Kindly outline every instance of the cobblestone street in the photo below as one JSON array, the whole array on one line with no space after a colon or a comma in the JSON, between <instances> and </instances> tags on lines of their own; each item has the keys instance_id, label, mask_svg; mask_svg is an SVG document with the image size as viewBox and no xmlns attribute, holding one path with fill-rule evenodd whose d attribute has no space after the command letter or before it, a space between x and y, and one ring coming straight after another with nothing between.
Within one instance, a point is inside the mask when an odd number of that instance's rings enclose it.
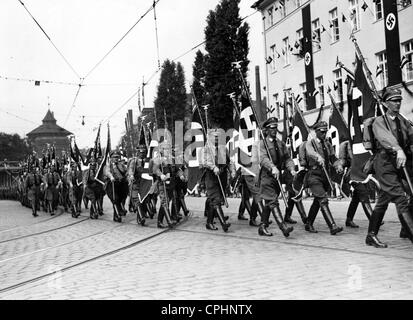
<instances>
[{"instance_id":1,"label":"cobblestone street","mask_svg":"<svg viewBox=\"0 0 413 320\"><path fill-rule=\"evenodd\" d=\"M105 215L96 220L88 220L88 212L84 209L80 218L74 219L67 213L60 211L53 218L41 211L39 218L32 218L30 210L16 202L0 201L0 299L179 299L413 299L413 244L408 240L399 238L400 226L394 205L390 206L379 235L381 240L389 244L389 248L380 250L364 244L368 223L360 206L354 221L360 225L359 229L344 228L344 232L332 237L320 213L314 225L319 234L305 233L303 224L299 221L289 239L284 238L274 222L270 227L273 237L259 237L256 227L249 226L247 221L237 221L239 199L229 199L229 208L224 210L230 217L231 227L229 232L205 230L203 211L205 198L188 197L187 202L192 214L173 230L156 229L156 219L148 221L147 226L141 227L136 224L135 214L128 213L121 225L112 221L112 210L106 198ZM330 206L338 224L344 226L348 201L332 201ZM312 203L310 199L303 201L307 211ZM300 220L297 212L293 210L293 219Z\"/></svg>"}]
</instances>

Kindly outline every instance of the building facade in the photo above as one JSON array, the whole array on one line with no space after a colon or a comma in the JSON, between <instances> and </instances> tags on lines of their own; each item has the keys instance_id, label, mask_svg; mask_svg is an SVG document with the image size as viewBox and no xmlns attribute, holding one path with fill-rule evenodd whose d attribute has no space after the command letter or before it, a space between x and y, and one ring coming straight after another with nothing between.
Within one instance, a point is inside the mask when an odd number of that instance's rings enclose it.
<instances>
[{"instance_id":1,"label":"building facade","mask_svg":"<svg viewBox=\"0 0 413 320\"><path fill-rule=\"evenodd\" d=\"M61 127L57 125L57 122L52 111L48 110L46 115L43 120L42 119L43 124L30 132L27 135L29 143L32 145L34 151L35 151L40 155L46 148L46 144L54 145L56 149L56 156L60 156L62 151L68 151L70 146L69 136L73 134L72 133Z\"/></svg>"},{"instance_id":2,"label":"building facade","mask_svg":"<svg viewBox=\"0 0 413 320\"><path fill-rule=\"evenodd\" d=\"M404 99L401 112L412 120L413 97L409 91L413 91L413 25L411 21L413 14L413 7L410 0L274 0L260 0L251 5L262 13L266 69L266 95L271 115L283 119L283 113L279 105L284 105L284 94L289 100L292 93L302 98L299 106L304 112L308 124L312 124L318 118L320 106L324 106L322 116L322 120L328 120L331 101L327 91L329 87L335 100L343 108L343 116L347 120L347 72L337 64L337 59L348 69L354 72L356 63L354 42L350 39L350 33L354 35L375 81L377 89L381 90L386 86L402 88Z\"/></svg>"}]
</instances>

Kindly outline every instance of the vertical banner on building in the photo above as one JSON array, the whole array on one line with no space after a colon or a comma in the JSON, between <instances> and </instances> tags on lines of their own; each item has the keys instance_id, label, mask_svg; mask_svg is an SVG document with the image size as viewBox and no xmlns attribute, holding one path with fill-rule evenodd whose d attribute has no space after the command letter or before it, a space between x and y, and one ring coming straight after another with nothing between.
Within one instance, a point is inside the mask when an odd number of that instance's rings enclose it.
<instances>
[{"instance_id":1,"label":"vertical banner on building","mask_svg":"<svg viewBox=\"0 0 413 320\"><path fill-rule=\"evenodd\" d=\"M391 86L402 82L402 71L400 67L400 45L399 28L398 19L397 0L387 0L382 2L383 4L386 46L386 48L388 71L388 85Z\"/></svg>"},{"instance_id":2,"label":"vertical banner on building","mask_svg":"<svg viewBox=\"0 0 413 320\"><path fill-rule=\"evenodd\" d=\"M306 83L307 99L308 109L310 110L316 108L315 97L308 93L313 93L315 88L314 79L313 57L312 42L312 36L311 15L310 4L302 8L303 32L303 46L305 71Z\"/></svg>"}]
</instances>

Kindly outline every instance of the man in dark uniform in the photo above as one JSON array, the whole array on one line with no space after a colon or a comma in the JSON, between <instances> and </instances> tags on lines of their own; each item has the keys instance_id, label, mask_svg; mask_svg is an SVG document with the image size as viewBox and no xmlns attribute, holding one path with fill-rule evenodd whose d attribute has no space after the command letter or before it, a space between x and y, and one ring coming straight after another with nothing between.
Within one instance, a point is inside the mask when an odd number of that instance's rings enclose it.
<instances>
[{"instance_id":1,"label":"man in dark uniform","mask_svg":"<svg viewBox=\"0 0 413 320\"><path fill-rule=\"evenodd\" d=\"M81 211L81 205L83 193L83 189L82 172L78 169L78 165L76 162L72 162L70 167L65 176L65 182L68 187L68 194L72 217L76 218L80 215Z\"/></svg>"},{"instance_id":2,"label":"man in dark uniform","mask_svg":"<svg viewBox=\"0 0 413 320\"><path fill-rule=\"evenodd\" d=\"M37 211L39 208L39 198L40 186L42 182L42 178L41 175L36 172L36 166L32 164L31 168L31 172L27 175L25 182L25 189L27 193L29 201L30 201L32 210L32 214L34 217L38 217Z\"/></svg>"},{"instance_id":3,"label":"man in dark uniform","mask_svg":"<svg viewBox=\"0 0 413 320\"><path fill-rule=\"evenodd\" d=\"M47 207L51 215L54 215L54 212L57 208L59 199L59 195L57 187L61 179L59 175L56 171L56 164L54 163L50 163L48 173L44 176L45 190L45 199L47 203Z\"/></svg>"},{"instance_id":4,"label":"man in dark uniform","mask_svg":"<svg viewBox=\"0 0 413 320\"><path fill-rule=\"evenodd\" d=\"M223 193L226 189L228 170L232 177L235 178L235 168L228 156L226 150L225 139L223 139L223 143L220 143L220 136L225 133L221 132L215 127L209 131L207 144L203 149L203 159L202 163L205 170L205 185L208 199L208 203L206 203L207 219L206 228L209 230L215 230L219 229L214 224L214 216L217 215L224 232L227 232L231 224L226 222L226 218L221 207L224 202L224 197Z\"/></svg>"},{"instance_id":5,"label":"man in dark uniform","mask_svg":"<svg viewBox=\"0 0 413 320\"><path fill-rule=\"evenodd\" d=\"M83 183L84 189L83 200L90 201L90 219L98 219L99 213L97 202L99 198L97 197L99 196L97 191L102 185L95 179L98 169L96 161L94 157L91 157L89 164L89 168L83 172Z\"/></svg>"},{"instance_id":6,"label":"man in dark uniform","mask_svg":"<svg viewBox=\"0 0 413 320\"><path fill-rule=\"evenodd\" d=\"M351 201L348 208L347 212L346 221L346 226L352 228L358 228L358 226L354 223L353 219L358 207L359 203L361 203L366 216L369 221L373 210L370 203L369 194L367 183L355 182L350 183L350 179L351 163L353 158L353 154L351 146L350 141L345 141L340 144L339 151L339 158L343 167L343 168L347 168L347 172L343 179L343 192L349 195L350 191L350 185L354 188L351 197Z\"/></svg>"},{"instance_id":7,"label":"man in dark uniform","mask_svg":"<svg viewBox=\"0 0 413 320\"><path fill-rule=\"evenodd\" d=\"M159 152L154 158L151 164L152 172L155 183L155 193L157 193L159 197L160 203L160 207L158 215L158 219L157 224L158 228L165 228L167 227L172 228L174 224L173 223L169 206L173 196L171 182L172 175L171 165L171 161L172 153L170 144L166 142L162 142L159 146ZM163 219L166 218L167 226L163 225Z\"/></svg>"},{"instance_id":8,"label":"man in dark uniform","mask_svg":"<svg viewBox=\"0 0 413 320\"><path fill-rule=\"evenodd\" d=\"M185 200L185 196L187 192L188 172L188 168L184 160L183 154L180 154L180 149L176 148L175 151L175 163L173 167L174 171L174 184L175 188L174 197L174 203L172 207L172 216L178 214L181 209L186 217L189 213Z\"/></svg>"},{"instance_id":9,"label":"man in dark uniform","mask_svg":"<svg viewBox=\"0 0 413 320\"><path fill-rule=\"evenodd\" d=\"M342 231L343 227L338 227L335 222L328 205L328 194L331 190L326 171L328 175L334 167L338 173L343 173L343 168L340 161L336 157L332 146L326 139L326 134L328 130L328 124L324 121L320 121L315 125L316 137L309 140L306 144L306 154L309 170L307 174L307 183L314 197L314 200L309 212L307 223L305 229L310 232L316 232L313 226L314 221L317 215L319 209L321 209L324 218L330 230L330 234L334 235Z\"/></svg>"},{"instance_id":10,"label":"man in dark uniform","mask_svg":"<svg viewBox=\"0 0 413 320\"><path fill-rule=\"evenodd\" d=\"M128 166L128 181L130 193L130 204L133 211L137 213L137 223L144 226L145 222L145 206L140 200L139 190L140 180L142 177L142 173L144 168L147 151L146 144L140 144L137 148L137 153L136 157L132 158Z\"/></svg>"},{"instance_id":11,"label":"man in dark uniform","mask_svg":"<svg viewBox=\"0 0 413 320\"><path fill-rule=\"evenodd\" d=\"M399 114L402 98L401 91L397 89L386 89L383 95L383 100L388 109L386 115L390 128L386 126L385 116L381 116L375 119L372 125L377 151L374 163L374 168L376 177L380 184L381 188L378 193L378 199L370 220L366 244L381 248L387 247L387 244L380 242L377 236L382 220L390 202L395 203L397 212L402 225L401 237L408 237L413 243L413 221L412 214L413 204L409 188L406 186L407 182L402 168L406 167L411 180L412 174L413 128L406 119L399 118Z\"/></svg>"},{"instance_id":12,"label":"man in dark uniform","mask_svg":"<svg viewBox=\"0 0 413 320\"><path fill-rule=\"evenodd\" d=\"M261 168L259 176L261 196L265 203L265 206L262 215L262 219L260 227L258 231L259 235L264 236L272 236L273 234L268 231L270 213L272 213L277 224L280 229L286 238L293 231L293 227L288 227L283 219L283 217L279 206L278 197L281 191L280 186L281 170L288 170L293 176L296 174L293 160L290 157L285 143L278 139L277 138L278 119L273 116L264 122L263 127L267 130L268 134L265 139L270 153L269 155L265 146L264 141L259 142L259 161Z\"/></svg>"},{"instance_id":13,"label":"man in dark uniform","mask_svg":"<svg viewBox=\"0 0 413 320\"><path fill-rule=\"evenodd\" d=\"M127 179L127 166L120 161L121 155L119 151L113 151L111 157L110 164L104 167L104 174L109 180L106 185L106 192L113 205L114 211L113 220L116 222L122 222L121 216L126 215L126 210L124 210L123 204L128 196L129 190Z\"/></svg>"}]
</instances>

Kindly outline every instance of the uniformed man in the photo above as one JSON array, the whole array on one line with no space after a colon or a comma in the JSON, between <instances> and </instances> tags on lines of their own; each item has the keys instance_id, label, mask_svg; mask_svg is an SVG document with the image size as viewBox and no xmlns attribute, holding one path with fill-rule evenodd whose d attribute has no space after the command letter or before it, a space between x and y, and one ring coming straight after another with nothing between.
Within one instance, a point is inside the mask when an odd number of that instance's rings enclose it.
<instances>
[{"instance_id":1,"label":"uniformed man","mask_svg":"<svg viewBox=\"0 0 413 320\"><path fill-rule=\"evenodd\" d=\"M170 143L163 141L165 142L160 143L158 148L159 152L155 156L151 164L152 172L155 183L155 193L159 194L160 205L157 224L158 228L165 228L167 227L172 228L174 224L172 220L171 213L169 208L170 202L173 196L171 182L172 175L171 162L172 152ZM164 218L166 218L167 225L166 227L163 223Z\"/></svg>"},{"instance_id":2,"label":"uniformed man","mask_svg":"<svg viewBox=\"0 0 413 320\"><path fill-rule=\"evenodd\" d=\"M306 144L306 154L309 170L307 174L307 184L315 198L310 209L305 230L311 232L316 232L313 226L314 221L317 215L319 209L321 209L324 218L330 230L330 235L335 235L343 230L343 228L336 225L328 205L328 194L331 190L330 184L326 173L330 174L334 168L339 173L343 173L343 168L340 161L336 158L333 147L326 139L326 134L328 130L328 124L324 121L320 121L315 125L316 137L309 140Z\"/></svg>"},{"instance_id":3,"label":"uniformed man","mask_svg":"<svg viewBox=\"0 0 413 320\"><path fill-rule=\"evenodd\" d=\"M144 204L140 200L139 189L140 181L142 177L142 173L144 168L147 152L147 148L145 144L140 144L137 148L137 152L136 157L132 158L128 166L128 181L130 193L130 202L132 211L136 212L137 216L137 223L144 226L145 222L145 208Z\"/></svg>"},{"instance_id":4,"label":"uniformed man","mask_svg":"<svg viewBox=\"0 0 413 320\"><path fill-rule=\"evenodd\" d=\"M72 217L76 218L80 215L81 211L81 205L83 193L83 182L81 169L80 171L76 162L72 162L69 169L66 174L64 179L66 184L68 187L68 194Z\"/></svg>"},{"instance_id":5,"label":"uniformed man","mask_svg":"<svg viewBox=\"0 0 413 320\"><path fill-rule=\"evenodd\" d=\"M228 157L226 149L225 138L222 144L219 137L222 133L216 126L213 129L209 130L207 145L203 149L203 158L202 163L205 170L205 184L208 200L208 204L206 204L207 218L206 228L209 230L215 230L219 229L214 224L214 216L216 215L220 222L224 232L227 232L231 224L227 222L222 209L222 204L224 204L224 196L223 192L226 190L228 171L234 179L235 175L235 167Z\"/></svg>"},{"instance_id":6,"label":"uniformed man","mask_svg":"<svg viewBox=\"0 0 413 320\"><path fill-rule=\"evenodd\" d=\"M127 169L126 165L121 162L121 154L117 151L113 151L111 154L110 164L104 167L104 174L109 180L106 184L106 192L113 205L114 212L113 219L116 222L121 222L122 220L121 216L126 215L126 211L122 204L124 204L129 192L129 189L127 179Z\"/></svg>"},{"instance_id":7,"label":"uniformed man","mask_svg":"<svg viewBox=\"0 0 413 320\"><path fill-rule=\"evenodd\" d=\"M42 182L42 178L40 174L35 171L38 171L34 163L31 167L31 171L27 176L25 182L25 187L28 197L29 200L31 204L32 211L32 215L35 217L38 217L37 210L39 210L39 196L40 186Z\"/></svg>"},{"instance_id":8,"label":"uniformed man","mask_svg":"<svg viewBox=\"0 0 413 320\"><path fill-rule=\"evenodd\" d=\"M403 166L408 170L408 174L412 179L413 128L407 120L399 117L399 113L402 100L401 90L397 89L391 89L387 88L383 94L383 100L388 109L386 115L390 128L386 126L385 116L380 116L373 122L372 127L376 143L377 152L374 164L375 175L380 184L381 188L378 193L378 199L369 223L368 234L366 238L366 244L381 248L387 247L387 244L381 242L377 237L380 225L390 202L395 203L398 216L402 225L401 237L408 237L413 243L413 223L412 214L413 204L409 188L407 187L406 178L403 171Z\"/></svg>"},{"instance_id":9,"label":"uniformed man","mask_svg":"<svg viewBox=\"0 0 413 320\"><path fill-rule=\"evenodd\" d=\"M347 172L343 179L343 192L349 195L350 187L353 187L353 191L351 195L351 201L348 208L347 212L346 221L346 226L352 228L358 228L358 225L354 223L353 219L358 207L359 203L361 203L366 216L369 221L373 210L370 203L368 187L367 184L359 182L350 182L351 162L352 164L353 154L351 146L350 141L345 141L340 144L339 151L339 158L343 167L343 168L347 168Z\"/></svg>"},{"instance_id":10,"label":"uniformed man","mask_svg":"<svg viewBox=\"0 0 413 320\"><path fill-rule=\"evenodd\" d=\"M95 179L98 169L96 160L93 155L90 160L89 164L89 168L83 172L83 179L84 193L83 198L90 202L90 219L98 219L99 215L99 211L97 202L99 198L99 194L97 190L101 187L101 184Z\"/></svg>"},{"instance_id":11,"label":"uniformed man","mask_svg":"<svg viewBox=\"0 0 413 320\"><path fill-rule=\"evenodd\" d=\"M187 192L188 172L188 167L184 160L183 154L180 154L180 149L175 149L174 182L175 187L174 198L175 203L172 207L172 215L175 216L175 210L177 215L181 209L186 217L189 213L185 200L185 196Z\"/></svg>"},{"instance_id":12,"label":"uniformed man","mask_svg":"<svg viewBox=\"0 0 413 320\"><path fill-rule=\"evenodd\" d=\"M56 165L55 163L51 163L50 162L48 171L44 177L45 189L45 200L47 204L48 211L49 211L51 215L54 215L55 210L57 209L59 198L59 193L57 188L61 179L59 175L56 171Z\"/></svg>"},{"instance_id":13,"label":"uniformed man","mask_svg":"<svg viewBox=\"0 0 413 320\"><path fill-rule=\"evenodd\" d=\"M270 213L272 213L277 224L285 237L288 237L293 230L293 227L287 226L284 220L279 206L278 197L281 191L280 186L281 170L288 170L293 176L296 174L293 160L290 157L285 143L277 138L277 133L278 121L276 117L271 117L264 122L263 127L267 130L268 134L266 138L266 141L270 154L268 154L264 141L259 141L259 162L261 167L259 176L260 186L260 193L265 205L262 215L262 219L260 227L258 230L259 235L264 236L272 236L273 234L268 231Z\"/></svg>"}]
</instances>

